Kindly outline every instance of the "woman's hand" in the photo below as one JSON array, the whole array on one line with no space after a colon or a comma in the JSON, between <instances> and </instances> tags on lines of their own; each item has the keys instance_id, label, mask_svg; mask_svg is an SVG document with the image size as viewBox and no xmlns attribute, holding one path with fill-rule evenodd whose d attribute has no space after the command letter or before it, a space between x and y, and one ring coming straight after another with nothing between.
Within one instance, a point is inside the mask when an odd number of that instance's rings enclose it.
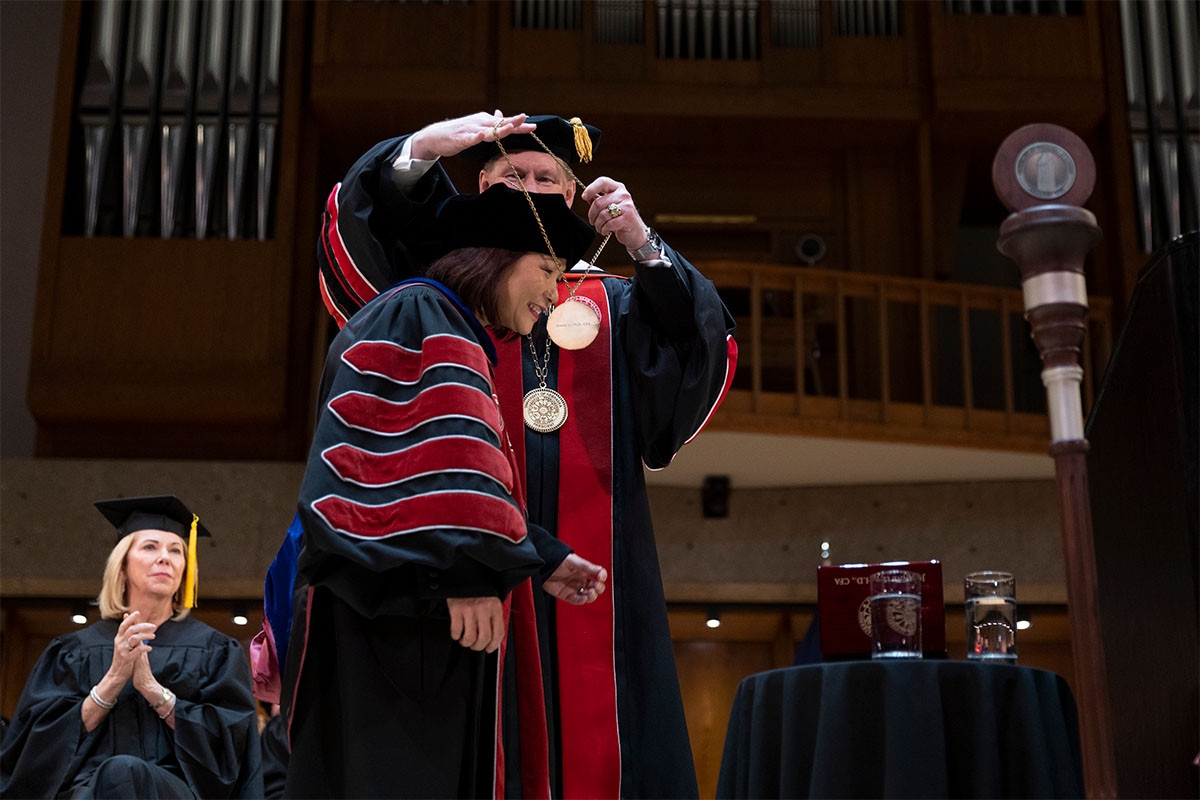
<instances>
[{"instance_id":1,"label":"woman's hand","mask_svg":"<svg viewBox=\"0 0 1200 800\"><path fill-rule=\"evenodd\" d=\"M154 704L160 702L162 698L162 687L153 674L148 659L148 653L143 653L136 661L133 669L132 678L134 687L149 703Z\"/></svg>"},{"instance_id":2,"label":"woman's hand","mask_svg":"<svg viewBox=\"0 0 1200 800\"><path fill-rule=\"evenodd\" d=\"M120 679L122 686L133 675L139 659L143 660L152 649L147 641L154 638L157 626L151 623L141 621L140 611L134 611L125 614L114 639L114 648L112 664L109 669L109 676Z\"/></svg>"},{"instance_id":3,"label":"woman's hand","mask_svg":"<svg viewBox=\"0 0 1200 800\"><path fill-rule=\"evenodd\" d=\"M152 671L148 658L148 652L144 652L136 660L133 668L132 679L134 687L165 723L173 729L175 725L174 710L174 700L169 700L162 684L158 682ZM164 708L163 703L169 704Z\"/></svg>"},{"instance_id":4,"label":"woman's hand","mask_svg":"<svg viewBox=\"0 0 1200 800\"><path fill-rule=\"evenodd\" d=\"M608 575L605 569L582 558L574 553L570 553L542 586L546 592L559 599L570 604L581 605L593 602L605 591Z\"/></svg>"},{"instance_id":5,"label":"woman's hand","mask_svg":"<svg viewBox=\"0 0 1200 800\"><path fill-rule=\"evenodd\" d=\"M447 598L451 621L450 636L461 645L477 651L495 652L503 640L505 633L502 602L496 597L477 597L473 598Z\"/></svg>"},{"instance_id":6,"label":"woman's hand","mask_svg":"<svg viewBox=\"0 0 1200 800\"><path fill-rule=\"evenodd\" d=\"M107 704L114 704L131 677L135 678L135 687L142 691L137 678L142 670L149 675L148 653L153 649L145 642L154 637L157 626L151 623L141 622L140 612L136 611L125 614L114 639L114 649L112 662L108 671L92 689ZM85 698L81 707L82 720L86 731L91 732L107 715L111 708L99 705L91 696Z\"/></svg>"}]
</instances>

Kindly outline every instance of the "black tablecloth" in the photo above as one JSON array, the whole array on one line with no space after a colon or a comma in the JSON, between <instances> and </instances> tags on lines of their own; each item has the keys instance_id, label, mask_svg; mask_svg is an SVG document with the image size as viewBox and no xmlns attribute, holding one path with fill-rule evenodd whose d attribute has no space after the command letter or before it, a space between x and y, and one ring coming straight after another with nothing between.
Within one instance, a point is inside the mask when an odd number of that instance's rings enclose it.
<instances>
[{"instance_id":1,"label":"black tablecloth","mask_svg":"<svg viewBox=\"0 0 1200 800\"><path fill-rule=\"evenodd\" d=\"M1019 666L922 659L908 662L855 661L786 668L757 674L741 681L731 712L717 790L717 798L840 797L1083 797L1083 785L1076 706L1066 682L1054 673Z\"/></svg>"}]
</instances>

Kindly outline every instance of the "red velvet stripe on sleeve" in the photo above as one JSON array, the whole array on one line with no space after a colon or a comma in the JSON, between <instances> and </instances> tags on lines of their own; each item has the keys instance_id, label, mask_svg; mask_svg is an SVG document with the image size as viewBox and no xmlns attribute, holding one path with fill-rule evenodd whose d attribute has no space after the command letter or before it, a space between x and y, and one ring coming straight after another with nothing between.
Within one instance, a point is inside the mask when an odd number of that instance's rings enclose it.
<instances>
[{"instance_id":1,"label":"red velvet stripe on sleeve","mask_svg":"<svg viewBox=\"0 0 1200 800\"><path fill-rule=\"evenodd\" d=\"M344 362L360 373L379 376L400 384L411 384L416 382L425 371L434 367L448 365L468 369L486 378L490 375L490 366L486 355L478 344L450 334L428 336L423 342L421 350L412 350L392 342L376 340L364 340L353 345L341 356Z\"/></svg>"},{"instance_id":2,"label":"red velvet stripe on sleeve","mask_svg":"<svg viewBox=\"0 0 1200 800\"><path fill-rule=\"evenodd\" d=\"M401 435L435 419L462 418L478 420L500 435L500 420L495 401L476 388L460 384L440 384L418 394L410 401L399 403L388 401L373 395L355 391L347 392L329 400L328 409L347 426L385 436Z\"/></svg>"},{"instance_id":3,"label":"red velvet stripe on sleeve","mask_svg":"<svg viewBox=\"0 0 1200 800\"><path fill-rule=\"evenodd\" d=\"M463 491L436 491L417 495L380 506L365 505L344 497L329 495L314 502L312 507L331 529L352 537L364 539L378 539L425 530L465 529L504 537L515 542L523 540L526 534L526 525L521 511L509 500L482 493Z\"/></svg>"},{"instance_id":4,"label":"red velvet stripe on sleeve","mask_svg":"<svg viewBox=\"0 0 1200 800\"><path fill-rule=\"evenodd\" d=\"M340 480L366 487L381 487L396 484L415 477L440 472L469 472L486 475L501 485L509 494L513 494L513 474L508 460L503 453L490 443L470 436L456 435L432 438L406 449L384 453L374 453L345 443L326 449L321 456Z\"/></svg>"},{"instance_id":5,"label":"red velvet stripe on sleeve","mask_svg":"<svg viewBox=\"0 0 1200 800\"><path fill-rule=\"evenodd\" d=\"M338 199L342 184L337 183L327 198L326 211L328 217L327 228L322 238L327 251L326 256L335 267L339 280L365 304L378 294L378 290L362 274L344 245L341 232L338 225L339 214Z\"/></svg>"}]
</instances>

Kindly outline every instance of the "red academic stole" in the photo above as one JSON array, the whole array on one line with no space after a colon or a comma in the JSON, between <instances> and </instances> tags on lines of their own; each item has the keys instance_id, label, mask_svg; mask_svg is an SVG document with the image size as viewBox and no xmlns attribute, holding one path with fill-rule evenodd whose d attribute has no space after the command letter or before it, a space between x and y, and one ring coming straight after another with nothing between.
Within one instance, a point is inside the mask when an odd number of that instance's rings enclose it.
<instances>
[{"instance_id":1,"label":"red academic stole","mask_svg":"<svg viewBox=\"0 0 1200 800\"><path fill-rule=\"evenodd\" d=\"M501 642L496 673L494 734L496 743L493 776L493 798L504 798L506 781L502 723L503 673L506 652L510 643L515 643L515 656L522 797L538 800L551 800L549 775L549 747L533 591L542 589L531 578L518 585L504 601L504 617L509 632ZM522 509L526 508L523 419L519 417L515 427L501 409L501 444L513 475L512 495ZM499 379L493 371L493 384L499 387ZM499 389L493 399L500 406Z\"/></svg>"},{"instance_id":2,"label":"red academic stole","mask_svg":"<svg viewBox=\"0 0 1200 800\"><path fill-rule=\"evenodd\" d=\"M568 402L568 419L559 432L558 537L582 557L607 569L609 576L609 588L595 603L578 607L559 602L556 607L556 627L564 798L620 797L621 759L617 717L614 635L613 585L619 578L613 571L612 346L608 297L601 280L585 279L575 294L591 299L601 308L601 327L597 338L586 348L575 351L558 350L557 388ZM501 343L496 377L502 412L524 474L524 445L523 428L522 341ZM559 302L564 302L568 293L567 284L559 284Z\"/></svg>"},{"instance_id":3,"label":"red academic stole","mask_svg":"<svg viewBox=\"0 0 1200 800\"><path fill-rule=\"evenodd\" d=\"M505 797L505 783L502 714L502 679L505 656L510 640L516 643L516 672L522 787L523 797L550 800L548 732L547 728L533 592L542 590L531 578L520 583L504 601L505 618L509 632L502 642L498 654L495 718L496 763L494 769L493 796L498 799ZM515 447L509 447L507 455L515 476L514 496L523 509L527 501L524 495L523 427L513 428L505 420L504 425L509 441L515 438L521 441L521 452L515 452Z\"/></svg>"}]
</instances>

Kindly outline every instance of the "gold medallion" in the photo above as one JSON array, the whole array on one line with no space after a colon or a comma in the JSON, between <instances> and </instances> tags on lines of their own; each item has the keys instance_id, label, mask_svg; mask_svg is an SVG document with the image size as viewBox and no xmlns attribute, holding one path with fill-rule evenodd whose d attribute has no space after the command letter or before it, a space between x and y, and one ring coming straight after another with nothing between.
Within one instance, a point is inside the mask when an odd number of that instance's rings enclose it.
<instances>
[{"instance_id":1,"label":"gold medallion","mask_svg":"<svg viewBox=\"0 0 1200 800\"><path fill-rule=\"evenodd\" d=\"M586 347L594 341L600 329L601 315L598 305L587 297L571 296L564 302L556 306L548 318L547 329L550 339L561 348L568 350L578 350Z\"/></svg>"},{"instance_id":2,"label":"gold medallion","mask_svg":"<svg viewBox=\"0 0 1200 800\"><path fill-rule=\"evenodd\" d=\"M523 415L526 426L540 433L549 433L560 429L567 419L568 413L566 401L557 391L544 386L531 390L525 394L523 404Z\"/></svg>"}]
</instances>

